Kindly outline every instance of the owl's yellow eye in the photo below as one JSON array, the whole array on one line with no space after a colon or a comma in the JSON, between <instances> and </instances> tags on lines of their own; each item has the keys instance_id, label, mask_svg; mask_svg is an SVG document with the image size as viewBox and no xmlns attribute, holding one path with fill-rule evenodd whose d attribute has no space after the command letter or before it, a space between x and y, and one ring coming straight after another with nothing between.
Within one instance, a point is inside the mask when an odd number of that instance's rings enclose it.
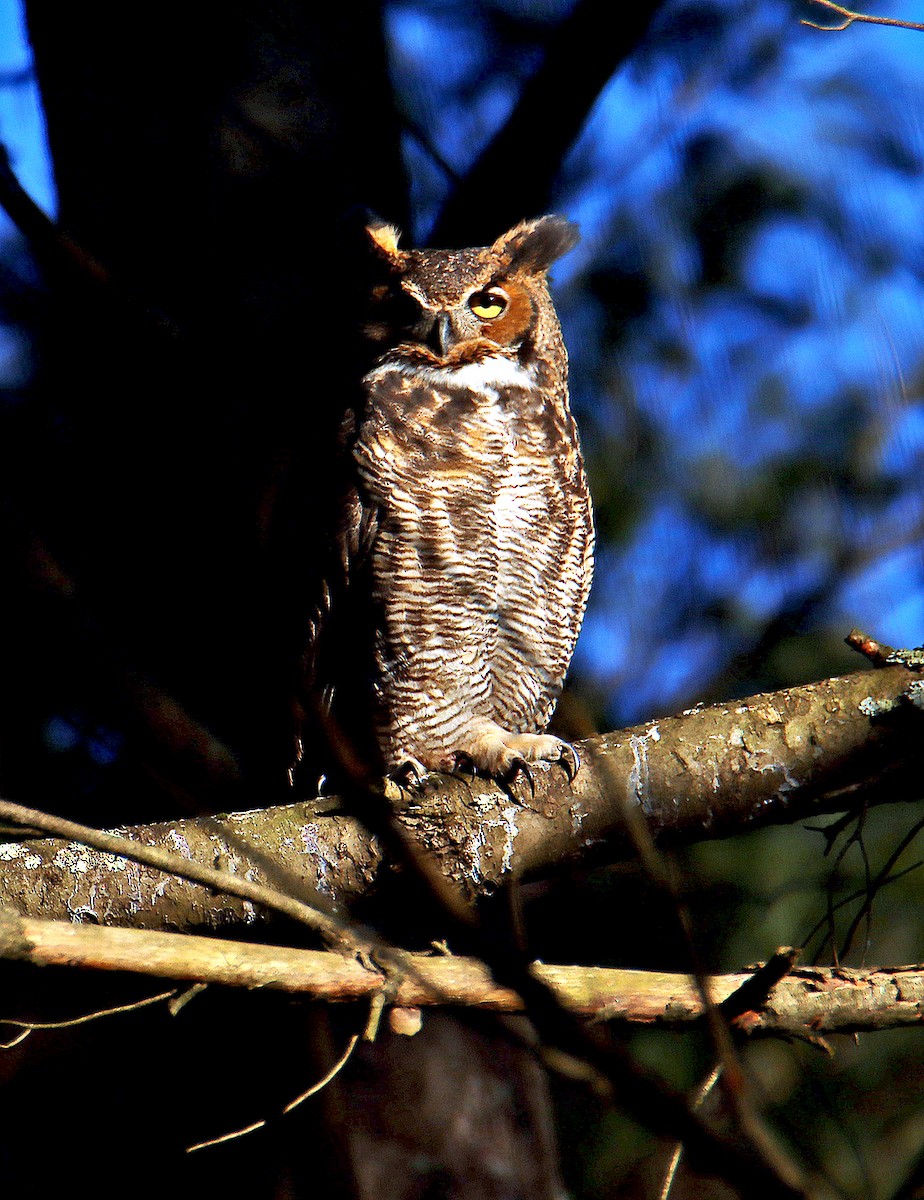
<instances>
[{"instance_id":1,"label":"owl's yellow eye","mask_svg":"<svg viewBox=\"0 0 924 1200\"><path fill-rule=\"evenodd\" d=\"M471 310L476 317L482 320L493 320L500 316L506 309L508 305L508 300L505 294L497 289L486 289L473 293L469 298L468 303Z\"/></svg>"}]
</instances>

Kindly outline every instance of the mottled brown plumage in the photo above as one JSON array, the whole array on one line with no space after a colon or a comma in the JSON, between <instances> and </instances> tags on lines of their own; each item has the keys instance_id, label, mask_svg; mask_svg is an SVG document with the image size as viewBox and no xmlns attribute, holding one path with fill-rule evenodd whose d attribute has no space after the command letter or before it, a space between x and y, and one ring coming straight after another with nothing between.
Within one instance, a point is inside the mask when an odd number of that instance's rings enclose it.
<instances>
[{"instance_id":1,"label":"mottled brown plumage","mask_svg":"<svg viewBox=\"0 0 924 1200\"><path fill-rule=\"evenodd\" d=\"M544 732L560 693L585 609L592 571L593 529L589 495L567 390L567 358L546 278L547 267L576 241L574 228L560 217L548 217L516 226L488 249L400 251L393 228L377 226L368 231L382 270L367 331L381 355L364 380L365 404L346 436L354 478L343 507L341 560L349 591L368 600L364 618L353 604L351 677L335 689L333 703L348 726L365 710L383 768L445 768L464 761L493 776L506 776L528 761L563 759L568 747ZM369 622L366 643L356 623Z\"/></svg>"}]
</instances>

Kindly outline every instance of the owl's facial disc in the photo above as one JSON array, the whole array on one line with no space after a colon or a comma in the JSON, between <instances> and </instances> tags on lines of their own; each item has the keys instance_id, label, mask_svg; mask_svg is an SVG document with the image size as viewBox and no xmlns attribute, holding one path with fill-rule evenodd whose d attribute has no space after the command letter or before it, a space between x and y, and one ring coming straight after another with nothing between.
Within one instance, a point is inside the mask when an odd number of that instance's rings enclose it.
<instances>
[{"instance_id":1,"label":"owl's facial disc","mask_svg":"<svg viewBox=\"0 0 924 1200\"><path fill-rule=\"evenodd\" d=\"M469 281L443 280L440 295L435 287L425 287L423 281L413 277L402 278L392 312L403 335L394 347L393 355L402 360L447 367L460 366L502 353L509 356L519 352L533 325L534 311L530 289L517 278L494 278L483 270L469 272Z\"/></svg>"}]
</instances>

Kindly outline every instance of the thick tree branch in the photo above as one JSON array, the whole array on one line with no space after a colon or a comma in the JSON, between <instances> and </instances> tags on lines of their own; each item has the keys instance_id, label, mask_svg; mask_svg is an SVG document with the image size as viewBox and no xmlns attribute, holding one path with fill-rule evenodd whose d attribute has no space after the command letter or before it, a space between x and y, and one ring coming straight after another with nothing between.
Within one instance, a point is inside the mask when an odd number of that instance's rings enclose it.
<instances>
[{"instance_id":1,"label":"thick tree branch","mask_svg":"<svg viewBox=\"0 0 924 1200\"><path fill-rule=\"evenodd\" d=\"M583 765L571 785L559 766L535 768L535 795L525 788L517 799L483 780L433 775L412 792L387 782L384 791L407 829L436 856L442 871L475 897L514 877L547 875L564 865L616 860L629 852L617 789L640 807L658 844L688 843L871 805L920 797L920 711L902 700L915 675L899 665L700 709L592 740L583 747ZM30 916L74 917L103 923L174 929L216 928L258 919L252 904L204 894L201 887L77 844L45 839L0 844L0 901ZM354 818L317 812L304 803L223 817L140 827L126 832L134 841L170 849L195 863L216 864L259 883L259 860L271 859L336 905L353 901L379 883L384 861L378 844ZM254 861L248 861L242 847L254 846Z\"/></svg>"},{"instance_id":2,"label":"thick tree branch","mask_svg":"<svg viewBox=\"0 0 924 1200\"><path fill-rule=\"evenodd\" d=\"M127 870L126 864L154 870L188 884L200 885L243 901L246 913L251 914L255 903L305 924L323 936L333 939L346 932L343 921L326 911L327 904L320 896L316 905L307 904L274 888L265 886L250 878L250 870L240 878L233 861L218 867L204 864L181 852L186 849L181 838L176 838L174 846L149 845L118 833L96 830L65 819L9 802L0 800L0 818L19 824L24 828L54 834L71 840L69 849L76 846L85 851L92 851L113 861L118 869ZM233 846L233 836L228 830L225 835ZM84 864L79 862L74 864L79 873ZM87 913L72 913L80 918ZM55 865L61 865L56 854Z\"/></svg>"},{"instance_id":3,"label":"thick tree branch","mask_svg":"<svg viewBox=\"0 0 924 1200\"><path fill-rule=\"evenodd\" d=\"M527 216L539 215L548 208L552 187L568 149L576 139L600 91L643 38L661 0L643 0L625 8L614 23L611 6L601 0L580 0L551 35L541 66L524 85L513 112L451 194L432 234L433 243L471 245L490 242L500 230ZM490 211L480 202L484 195L492 195ZM516 172L508 170L511 160L518 163ZM499 179L505 180L502 189L496 185Z\"/></svg>"},{"instance_id":4,"label":"thick tree branch","mask_svg":"<svg viewBox=\"0 0 924 1200\"><path fill-rule=\"evenodd\" d=\"M334 952L305 950L149 931L111 929L29 918L4 910L0 915L0 957L43 966L62 966L134 972L160 978L251 988L269 988L331 1002L346 1002L369 998L389 988L388 1002L398 1007L453 1005L510 1013L524 1010L517 993L497 985L478 960L448 956L407 955L412 972L398 982L352 958ZM912 966L874 969L795 967L737 1020L737 1027L746 1034L797 1037L891 1029L921 1024L924 1019L924 967ZM536 964L531 969L573 1013L603 1019L682 1030L703 1020L703 1006L695 982L687 975L594 967ZM756 975L739 973L708 977L714 1000L723 1005L750 985ZM0 1011L0 1021L16 1022L17 1013Z\"/></svg>"}]
</instances>

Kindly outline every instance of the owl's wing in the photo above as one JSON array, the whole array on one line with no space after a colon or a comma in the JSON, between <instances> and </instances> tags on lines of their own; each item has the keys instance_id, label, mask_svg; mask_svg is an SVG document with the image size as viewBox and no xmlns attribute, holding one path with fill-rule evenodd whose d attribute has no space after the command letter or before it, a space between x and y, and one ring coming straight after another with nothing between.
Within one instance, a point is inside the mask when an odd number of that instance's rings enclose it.
<instances>
[{"instance_id":1,"label":"owl's wing","mask_svg":"<svg viewBox=\"0 0 924 1200\"><path fill-rule=\"evenodd\" d=\"M308 642L304 661L306 685L317 694L319 687L327 701L332 682L327 677L333 672L323 666L333 667L332 655L337 653L336 643L344 636L349 636L349 626L355 618L356 584L370 555L379 526L379 508L361 494L354 482L348 482L344 486L337 502L337 512L333 522L334 536L326 551L319 591L308 621Z\"/></svg>"},{"instance_id":2,"label":"owl's wing","mask_svg":"<svg viewBox=\"0 0 924 1200\"><path fill-rule=\"evenodd\" d=\"M301 670L301 716L297 719L300 730L297 774L307 788L315 788L319 774L329 771L329 753L320 715L346 706L354 677L363 669L363 630L369 626L361 580L379 529L379 509L357 486L353 453L356 423L352 410L344 416L338 448L338 463L332 475L338 482L318 518L330 532L322 553L315 596L307 615Z\"/></svg>"}]
</instances>

